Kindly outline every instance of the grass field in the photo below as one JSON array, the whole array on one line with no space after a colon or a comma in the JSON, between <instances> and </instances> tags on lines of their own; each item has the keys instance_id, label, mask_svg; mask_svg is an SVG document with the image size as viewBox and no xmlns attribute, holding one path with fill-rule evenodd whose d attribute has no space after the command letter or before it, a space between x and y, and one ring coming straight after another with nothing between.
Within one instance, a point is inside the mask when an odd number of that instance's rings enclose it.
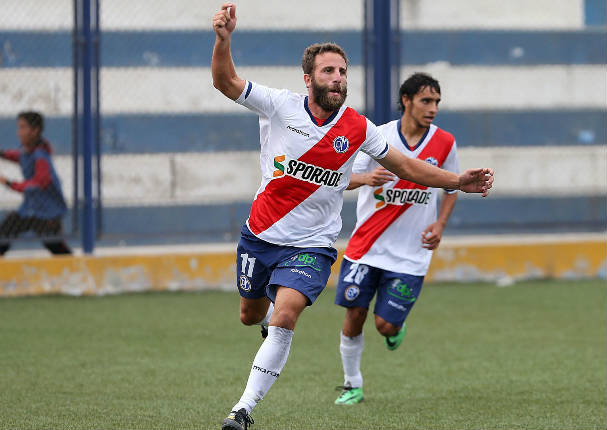
<instances>
[{"instance_id":1,"label":"grass field","mask_svg":"<svg viewBox=\"0 0 607 430\"><path fill-rule=\"evenodd\" d=\"M335 387L343 382L338 346L343 311L332 304L334 290L328 289L314 306L305 311L296 330L289 360L277 383L254 411L255 429L602 429L606 427L607 290L604 281L570 282L524 282L503 289L491 284L430 284L425 287L419 303L408 319L408 332L402 347L392 353L386 350L371 321L367 322L363 367L366 401L354 407L334 407ZM242 393L252 360L261 341L257 327L241 327L237 316L238 296L228 292L142 294L95 298L45 297L0 300L0 428L123 429L216 428Z\"/></svg>"}]
</instances>

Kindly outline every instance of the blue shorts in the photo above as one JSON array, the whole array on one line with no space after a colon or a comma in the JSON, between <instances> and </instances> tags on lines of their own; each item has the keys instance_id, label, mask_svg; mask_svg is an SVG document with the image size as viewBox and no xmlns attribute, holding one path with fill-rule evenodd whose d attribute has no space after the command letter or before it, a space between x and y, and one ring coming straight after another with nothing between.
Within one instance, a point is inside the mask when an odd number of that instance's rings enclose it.
<instances>
[{"instance_id":1,"label":"blue shorts","mask_svg":"<svg viewBox=\"0 0 607 430\"><path fill-rule=\"evenodd\" d=\"M276 245L262 240L253 235L245 224L242 229L241 236L237 249L237 287L241 296L246 298L255 299L266 296L274 303L277 286L284 286L297 290L306 296L310 306L325 288L331 268L337 257L337 251L333 248L314 247L304 248Z\"/></svg>"},{"instance_id":2,"label":"blue shorts","mask_svg":"<svg viewBox=\"0 0 607 430\"><path fill-rule=\"evenodd\" d=\"M418 276L384 270L367 265L351 262L344 258L341 266L335 301L335 304L345 307L362 307L368 309L371 301L377 291L377 299L375 304L374 313L397 327L401 327L419 296L425 276Z\"/></svg>"}]
</instances>

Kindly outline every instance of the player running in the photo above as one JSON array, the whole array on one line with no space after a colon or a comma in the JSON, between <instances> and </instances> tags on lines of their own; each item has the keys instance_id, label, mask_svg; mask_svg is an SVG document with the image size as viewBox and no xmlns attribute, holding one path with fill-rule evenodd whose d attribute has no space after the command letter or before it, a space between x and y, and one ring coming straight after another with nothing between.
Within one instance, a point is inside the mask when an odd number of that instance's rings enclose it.
<instances>
[{"instance_id":1,"label":"player running","mask_svg":"<svg viewBox=\"0 0 607 430\"><path fill-rule=\"evenodd\" d=\"M336 294L335 303L346 308L345 320L340 336L340 351L344 373L344 385L334 404L343 405L356 404L363 400L363 378L359 367L364 346L363 329L370 302L377 292L377 298L374 309L376 329L385 337L386 348L393 351L401 344L406 332L405 320L419 296L432 256L432 251L438 247L443 231L457 199L457 192L452 189L444 189L438 220L436 216L438 190L395 177L365 154L359 153L355 161L349 189L360 187L357 206L357 223L344 254ZM437 113L441 96L440 83L427 74L415 73L403 82L399 92L399 102L402 112L401 118L378 127L391 146L407 157L415 158L454 173L459 172L455 138L431 123Z\"/></svg>"},{"instance_id":2,"label":"player running","mask_svg":"<svg viewBox=\"0 0 607 430\"><path fill-rule=\"evenodd\" d=\"M345 52L335 44L315 44L305 50L302 63L307 96L270 88L240 78L236 73L230 50L231 35L236 25L236 6L226 2L212 20L216 36L212 60L213 83L224 95L258 114L260 118L260 130L262 182L252 204L250 215L242 229L237 251L237 285L241 296L240 319L246 325L256 324L268 317L270 300L275 304L270 317L267 336L255 356L244 393L222 424L223 429L245 429L254 422L249 415L257 403L262 400L284 367L288 356L297 319L305 307L312 304L325 287L336 253L332 246L341 228L340 211L356 153L362 151L402 178L434 187L450 188L487 195L493 181L492 169L473 169L458 175L407 157L389 146L374 124L352 109L343 105L347 92L347 58Z\"/></svg>"}]
</instances>

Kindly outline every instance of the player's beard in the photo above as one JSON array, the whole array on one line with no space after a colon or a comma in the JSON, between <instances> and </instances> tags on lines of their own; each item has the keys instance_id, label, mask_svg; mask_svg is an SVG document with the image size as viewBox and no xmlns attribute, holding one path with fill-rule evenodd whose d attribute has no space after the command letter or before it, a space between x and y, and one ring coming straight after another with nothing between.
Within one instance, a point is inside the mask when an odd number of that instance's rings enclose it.
<instances>
[{"instance_id":1,"label":"player's beard","mask_svg":"<svg viewBox=\"0 0 607 430\"><path fill-rule=\"evenodd\" d=\"M312 92L315 102L324 110L330 112L337 110L343 105L347 96L347 84L344 84L342 88L339 84L331 86L324 86L320 85L312 78L311 83ZM329 95L329 91L338 91L341 95L334 97Z\"/></svg>"}]
</instances>

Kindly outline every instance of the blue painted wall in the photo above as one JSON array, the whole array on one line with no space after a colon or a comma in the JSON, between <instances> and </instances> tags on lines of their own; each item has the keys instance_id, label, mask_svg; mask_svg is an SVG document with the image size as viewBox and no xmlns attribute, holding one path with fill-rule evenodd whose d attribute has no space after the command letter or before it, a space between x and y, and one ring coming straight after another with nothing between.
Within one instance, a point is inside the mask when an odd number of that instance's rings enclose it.
<instances>
[{"instance_id":1,"label":"blue painted wall","mask_svg":"<svg viewBox=\"0 0 607 430\"><path fill-rule=\"evenodd\" d=\"M259 128L257 115L249 113L237 114L175 115L106 115L102 122L102 151L107 154L177 152L204 152L259 149ZM480 146L486 147L501 146L526 146L601 145L607 142L606 110L601 110L533 110L508 112L492 111L441 111L434 123L455 135L459 147ZM57 154L71 154L71 120L67 118L51 118L47 119L45 135L53 144ZM15 131L15 119L0 119L0 149L18 146Z\"/></svg>"},{"instance_id":2,"label":"blue painted wall","mask_svg":"<svg viewBox=\"0 0 607 430\"><path fill-rule=\"evenodd\" d=\"M605 29L590 29L574 31L405 31L401 33L401 64L422 64L439 61L444 61L456 65L528 65L551 64L607 64L607 42ZM103 32L101 44L101 56L103 67L209 67L215 34L207 31L176 31L116 32ZM352 65L362 64L361 33L357 31L319 32L287 31L243 31L234 34L233 55L235 63L241 66L295 66L300 64L303 48L320 40L332 41L341 45L347 52ZM72 60L71 32L0 32L0 67L70 67Z\"/></svg>"}]
</instances>

